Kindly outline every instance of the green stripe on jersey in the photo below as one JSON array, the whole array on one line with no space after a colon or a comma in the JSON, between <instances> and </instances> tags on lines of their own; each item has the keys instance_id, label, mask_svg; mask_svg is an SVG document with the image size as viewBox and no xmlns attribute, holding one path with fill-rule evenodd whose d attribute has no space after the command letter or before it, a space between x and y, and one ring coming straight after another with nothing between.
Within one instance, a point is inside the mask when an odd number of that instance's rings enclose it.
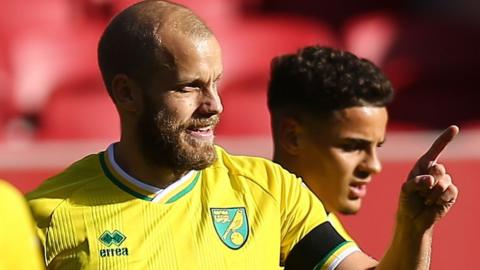
<instances>
[{"instance_id":1,"label":"green stripe on jersey","mask_svg":"<svg viewBox=\"0 0 480 270\"><path fill-rule=\"evenodd\" d=\"M121 189L126 192L140 199L148 201L152 201L154 199L149 197L132 190L117 179L115 177L109 170L106 164L105 163L104 156L104 152L99 153L99 158L102 169L107 177L108 178L116 185Z\"/></svg>"},{"instance_id":2,"label":"green stripe on jersey","mask_svg":"<svg viewBox=\"0 0 480 270\"><path fill-rule=\"evenodd\" d=\"M346 241L340 244L334 249L327 254L328 255L324 257L314 268L314 270L320 270L326 262L332 255L333 254L339 249L345 245L349 243L351 243L351 241Z\"/></svg>"},{"instance_id":3,"label":"green stripe on jersey","mask_svg":"<svg viewBox=\"0 0 480 270\"><path fill-rule=\"evenodd\" d=\"M193 189L201 175L201 171L199 172L198 172L193 181L186 187L181 191L169 199L166 203L172 203L176 201L188 193Z\"/></svg>"}]
</instances>

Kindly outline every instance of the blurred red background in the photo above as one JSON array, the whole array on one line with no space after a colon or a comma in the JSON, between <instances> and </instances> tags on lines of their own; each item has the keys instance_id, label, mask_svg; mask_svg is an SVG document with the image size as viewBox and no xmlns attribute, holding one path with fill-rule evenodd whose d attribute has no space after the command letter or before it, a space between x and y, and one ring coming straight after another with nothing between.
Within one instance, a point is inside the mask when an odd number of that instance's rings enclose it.
<instances>
[{"instance_id":1,"label":"blurred red background","mask_svg":"<svg viewBox=\"0 0 480 270\"><path fill-rule=\"evenodd\" d=\"M180 0L203 18L216 34L223 48L225 71L221 84L221 94L225 110L217 131L219 143L235 153L259 155L269 158L271 154L269 119L266 103L266 89L271 58L279 54L293 52L302 46L316 44L334 46L349 50L376 63L384 70L396 88L395 102L389 108L391 116L388 141L381 154L384 162L384 170L372 183L362 211L356 217L344 217L345 225L365 251L377 258L381 257L390 239L399 189L405 176L417 157L427 148L437 130L454 123L460 125L462 133L442 158L460 189L460 199L450 214L439 224L435 234L432 269L478 269L469 261L479 250L474 244L480 241L477 229L480 224L474 217L478 210L475 191L479 190L480 141L480 107L476 103L480 98L476 79L480 60L480 2L467 0L405 1L371 0L355 1L295 0ZM118 139L119 125L115 109L104 89L96 63L96 45L105 25L114 14L134 0L0 0L0 177L10 181L24 192L31 190L47 177L57 172L84 154L102 150L108 143Z\"/></svg>"}]
</instances>

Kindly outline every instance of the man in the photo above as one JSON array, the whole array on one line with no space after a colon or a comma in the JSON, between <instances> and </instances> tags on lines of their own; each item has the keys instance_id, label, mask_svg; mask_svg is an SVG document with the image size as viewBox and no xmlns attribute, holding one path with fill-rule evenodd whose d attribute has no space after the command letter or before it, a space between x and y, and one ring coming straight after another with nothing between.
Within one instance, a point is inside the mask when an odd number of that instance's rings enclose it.
<instances>
[{"instance_id":1,"label":"man","mask_svg":"<svg viewBox=\"0 0 480 270\"><path fill-rule=\"evenodd\" d=\"M213 144L213 132L223 108L218 95L217 84L222 72L221 54L219 44L209 29L189 10L181 6L162 1L144 1L127 8L113 19L102 36L99 46L99 63L106 87L119 113L121 121L121 139L100 153L88 156L72 165L62 173L48 180L28 197L46 253L47 268L60 269L275 269L282 265L294 269L332 268L343 269L364 269L376 265L375 261L359 251L355 244L328 222L326 213L321 203L302 185L300 180L277 165L263 159L232 156ZM423 237L412 233L417 231L407 226L401 226L402 232L412 234L405 243L397 241L383 269L402 263L404 269L412 269L421 254L411 244L423 245ZM433 151L438 153L453 136L453 132L446 132L439 139ZM445 182L446 173L427 176L432 181ZM423 187L415 182L411 180L409 187ZM455 198L456 194L449 193L447 199ZM424 169L411 177L425 173Z\"/></svg>"},{"instance_id":2,"label":"man","mask_svg":"<svg viewBox=\"0 0 480 270\"><path fill-rule=\"evenodd\" d=\"M38 242L34 232L34 226L30 212L24 198L21 193L5 181L0 180L0 215L1 219L0 226L0 269L38 270L43 269L40 251Z\"/></svg>"},{"instance_id":3,"label":"man","mask_svg":"<svg viewBox=\"0 0 480 270\"><path fill-rule=\"evenodd\" d=\"M268 92L268 105L271 113L274 148L274 161L304 179L305 183L321 200L329 216L330 221L341 226L334 213L351 214L357 213L361 207L362 199L366 196L367 187L372 177L383 169L377 155L377 148L381 146L385 140L385 133L388 117L386 106L393 99L393 89L391 83L375 65L367 60L359 58L348 52L321 46L302 47L296 54L281 55L272 61L270 82ZM443 165L436 164L430 170L444 171Z\"/></svg>"},{"instance_id":4,"label":"man","mask_svg":"<svg viewBox=\"0 0 480 270\"><path fill-rule=\"evenodd\" d=\"M381 165L377 155L377 148L383 144L388 117L386 107L393 97L393 90L390 82L375 65L367 60L358 58L351 53L326 47L313 46L303 48L296 53L278 57L272 62L271 79L269 86L268 99L272 120L272 128L274 140L274 161L295 174L302 177L311 190L321 199L327 211L345 214L355 214L361 207L362 198L366 195L367 187L373 175L381 171Z\"/></svg>"}]
</instances>

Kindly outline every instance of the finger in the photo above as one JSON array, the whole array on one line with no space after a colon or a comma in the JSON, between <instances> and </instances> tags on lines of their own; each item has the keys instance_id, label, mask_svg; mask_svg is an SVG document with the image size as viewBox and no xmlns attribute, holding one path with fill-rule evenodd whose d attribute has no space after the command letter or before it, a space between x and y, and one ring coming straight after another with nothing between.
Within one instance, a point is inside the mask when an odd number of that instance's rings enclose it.
<instances>
[{"instance_id":1,"label":"finger","mask_svg":"<svg viewBox=\"0 0 480 270\"><path fill-rule=\"evenodd\" d=\"M443 194L437 199L436 204L439 205L453 204L456 202L458 195L458 189L455 185L451 184Z\"/></svg>"},{"instance_id":2,"label":"finger","mask_svg":"<svg viewBox=\"0 0 480 270\"><path fill-rule=\"evenodd\" d=\"M407 193L405 194L410 194L414 192L424 193L429 191L434 185L435 180L433 176L429 175L421 175L414 177L411 181L407 181L402 187L403 192Z\"/></svg>"},{"instance_id":3,"label":"finger","mask_svg":"<svg viewBox=\"0 0 480 270\"><path fill-rule=\"evenodd\" d=\"M434 182L434 186L445 174L446 176L446 171L445 167L442 164L436 163L434 164L428 168L428 174L433 176L435 180Z\"/></svg>"},{"instance_id":4,"label":"finger","mask_svg":"<svg viewBox=\"0 0 480 270\"><path fill-rule=\"evenodd\" d=\"M438 181L432 188L425 200L425 205L432 205L439 200L439 199L452 184L452 183L450 175L446 174L441 178Z\"/></svg>"},{"instance_id":5,"label":"finger","mask_svg":"<svg viewBox=\"0 0 480 270\"><path fill-rule=\"evenodd\" d=\"M436 139L428 150L421 158L422 161L427 163L427 167L431 163L435 163L441 153L445 148L453 139L459 132L459 128L457 126L453 125L443 131Z\"/></svg>"}]
</instances>

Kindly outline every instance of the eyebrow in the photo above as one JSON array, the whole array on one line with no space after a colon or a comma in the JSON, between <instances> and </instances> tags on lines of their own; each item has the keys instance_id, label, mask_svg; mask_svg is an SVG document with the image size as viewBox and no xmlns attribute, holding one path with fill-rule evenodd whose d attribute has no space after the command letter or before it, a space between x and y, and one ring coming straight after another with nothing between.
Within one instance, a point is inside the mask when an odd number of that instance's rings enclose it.
<instances>
[{"instance_id":1,"label":"eyebrow","mask_svg":"<svg viewBox=\"0 0 480 270\"><path fill-rule=\"evenodd\" d=\"M193 78L189 78L182 80L177 83L177 86L197 85L203 85L201 86L208 84L209 82L206 83L199 78L197 77ZM222 77L223 73L223 72L219 74L212 80L212 82L216 82L217 81Z\"/></svg>"},{"instance_id":2,"label":"eyebrow","mask_svg":"<svg viewBox=\"0 0 480 270\"><path fill-rule=\"evenodd\" d=\"M342 140L350 142L358 143L362 145L369 145L373 142L365 139L359 138L345 137L347 138L343 138ZM386 139L383 139L383 140L377 143L377 145L381 145L385 143Z\"/></svg>"}]
</instances>

